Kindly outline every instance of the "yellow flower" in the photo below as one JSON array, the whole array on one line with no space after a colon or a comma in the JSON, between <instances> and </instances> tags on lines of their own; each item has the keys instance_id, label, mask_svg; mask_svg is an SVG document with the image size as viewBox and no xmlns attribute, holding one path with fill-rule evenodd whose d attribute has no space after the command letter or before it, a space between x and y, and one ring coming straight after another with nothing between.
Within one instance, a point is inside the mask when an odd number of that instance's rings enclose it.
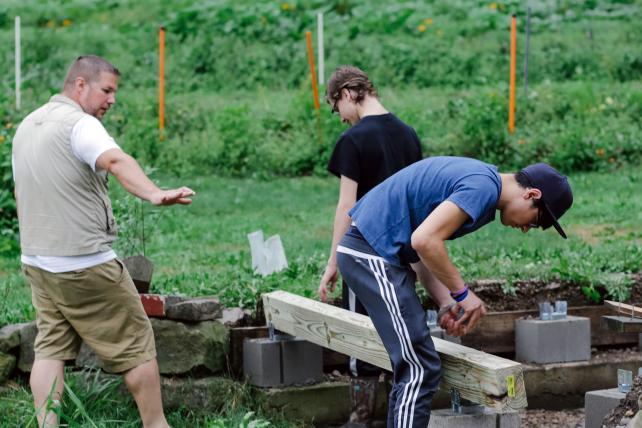
<instances>
[{"instance_id":1,"label":"yellow flower","mask_svg":"<svg viewBox=\"0 0 642 428\"><path fill-rule=\"evenodd\" d=\"M488 7L493 10L497 10L497 3L493 2L489 4Z\"/></svg>"},{"instance_id":2,"label":"yellow flower","mask_svg":"<svg viewBox=\"0 0 642 428\"><path fill-rule=\"evenodd\" d=\"M285 11L290 10L291 8L290 4L288 3L282 3L281 5L281 9Z\"/></svg>"},{"instance_id":3,"label":"yellow flower","mask_svg":"<svg viewBox=\"0 0 642 428\"><path fill-rule=\"evenodd\" d=\"M605 150L602 148L600 148L596 150L596 155L600 157L603 157L605 154Z\"/></svg>"},{"instance_id":4,"label":"yellow flower","mask_svg":"<svg viewBox=\"0 0 642 428\"><path fill-rule=\"evenodd\" d=\"M418 27L418 31L421 33L422 33L426 30L426 26L422 24L421 23Z\"/></svg>"},{"instance_id":5,"label":"yellow flower","mask_svg":"<svg viewBox=\"0 0 642 428\"><path fill-rule=\"evenodd\" d=\"M3 143L5 141L5 137L4 135L0 135L0 143Z\"/></svg>"},{"instance_id":6,"label":"yellow flower","mask_svg":"<svg viewBox=\"0 0 642 428\"><path fill-rule=\"evenodd\" d=\"M6 130L7 129L9 129L13 128L13 124L11 122L7 122L5 125Z\"/></svg>"},{"instance_id":7,"label":"yellow flower","mask_svg":"<svg viewBox=\"0 0 642 428\"><path fill-rule=\"evenodd\" d=\"M66 18L66 19L63 20L62 25L63 27L67 27L71 25L72 23L72 21L71 20Z\"/></svg>"},{"instance_id":8,"label":"yellow flower","mask_svg":"<svg viewBox=\"0 0 642 428\"><path fill-rule=\"evenodd\" d=\"M46 26L49 28L53 28L54 26L55 25L53 20L49 20L48 22L47 20Z\"/></svg>"},{"instance_id":9,"label":"yellow flower","mask_svg":"<svg viewBox=\"0 0 642 428\"><path fill-rule=\"evenodd\" d=\"M423 20L423 24L427 25L428 26L432 25L433 23L433 19L429 18L427 18Z\"/></svg>"}]
</instances>

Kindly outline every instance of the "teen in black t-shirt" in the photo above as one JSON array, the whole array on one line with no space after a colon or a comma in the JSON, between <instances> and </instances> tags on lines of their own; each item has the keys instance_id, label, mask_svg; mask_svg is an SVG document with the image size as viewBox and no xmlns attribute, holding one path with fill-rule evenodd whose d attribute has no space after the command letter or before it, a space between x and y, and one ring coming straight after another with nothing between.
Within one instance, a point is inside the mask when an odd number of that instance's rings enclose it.
<instances>
[{"instance_id":1,"label":"teen in black t-shirt","mask_svg":"<svg viewBox=\"0 0 642 428\"><path fill-rule=\"evenodd\" d=\"M336 250L338 243L350 226L349 209L371 189L398 171L422 158L420 142L415 130L386 110L377 98L376 90L365 73L356 67L344 66L336 70L328 81L326 99L332 107L332 112L339 114L342 122L352 125L338 140L329 162L328 171L340 178L340 193L335 215L331 253L318 289L321 300L326 301L328 289L333 292L337 279ZM367 363L351 358L350 371L354 377L351 383L351 389L361 390L360 397L369 396L362 391L372 390L376 391L377 378L382 370ZM344 308L367 315L367 312L349 288L343 283L342 291ZM368 406L353 399L351 421L368 423L374 409L364 408Z\"/></svg>"}]
</instances>

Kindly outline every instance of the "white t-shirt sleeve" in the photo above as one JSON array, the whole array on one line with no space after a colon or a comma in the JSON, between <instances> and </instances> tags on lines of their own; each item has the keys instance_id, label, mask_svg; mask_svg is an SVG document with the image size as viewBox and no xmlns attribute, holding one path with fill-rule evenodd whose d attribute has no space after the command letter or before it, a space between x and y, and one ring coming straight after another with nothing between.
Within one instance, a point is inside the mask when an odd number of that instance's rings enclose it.
<instances>
[{"instance_id":1,"label":"white t-shirt sleeve","mask_svg":"<svg viewBox=\"0 0 642 428\"><path fill-rule=\"evenodd\" d=\"M77 158L91 167L93 171L96 171L96 160L101 154L110 149L116 148L120 148L111 136L107 132L101 122L93 116L89 115L84 115L74 126L71 133L71 149L73 153Z\"/></svg>"}]
</instances>

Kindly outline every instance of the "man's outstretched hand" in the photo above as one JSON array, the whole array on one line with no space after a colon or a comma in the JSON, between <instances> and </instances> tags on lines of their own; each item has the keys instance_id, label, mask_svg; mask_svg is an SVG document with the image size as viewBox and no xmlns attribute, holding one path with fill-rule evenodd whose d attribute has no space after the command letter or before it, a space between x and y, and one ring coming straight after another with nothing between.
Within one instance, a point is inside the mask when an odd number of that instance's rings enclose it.
<instances>
[{"instance_id":1,"label":"man's outstretched hand","mask_svg":"<svg viewBox=\"0 0 642 428\"><path fill-rule=\"evenodd\" d=\"M153 194L151 198L150 197L150 202L155 205L169 205L180 204L184 205L191 204L192 202L191 196L195 195L195 192L191 189L187 187L182 187L177 189L161 190Z\"/></svg>"}]
</instances>

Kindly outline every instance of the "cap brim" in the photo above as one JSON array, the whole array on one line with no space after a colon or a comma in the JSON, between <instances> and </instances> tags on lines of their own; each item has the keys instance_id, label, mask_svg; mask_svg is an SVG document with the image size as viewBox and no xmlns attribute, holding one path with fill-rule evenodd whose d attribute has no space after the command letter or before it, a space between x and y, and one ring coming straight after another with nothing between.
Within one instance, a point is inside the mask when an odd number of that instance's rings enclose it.
<instances>
[{"instance_id":1,"label":"cap brim","mask_svg":"<svg viewBox=\"0 0 642 428\"><path fill-rule=\"evenodd\" d=\"M559 234L561 236L565 239L567 239L567 236L555 217L546 203L542 203L545 210L541 225L544 230L548 229L549 227L553 226Z\"/></svg>"}]
</instances>

